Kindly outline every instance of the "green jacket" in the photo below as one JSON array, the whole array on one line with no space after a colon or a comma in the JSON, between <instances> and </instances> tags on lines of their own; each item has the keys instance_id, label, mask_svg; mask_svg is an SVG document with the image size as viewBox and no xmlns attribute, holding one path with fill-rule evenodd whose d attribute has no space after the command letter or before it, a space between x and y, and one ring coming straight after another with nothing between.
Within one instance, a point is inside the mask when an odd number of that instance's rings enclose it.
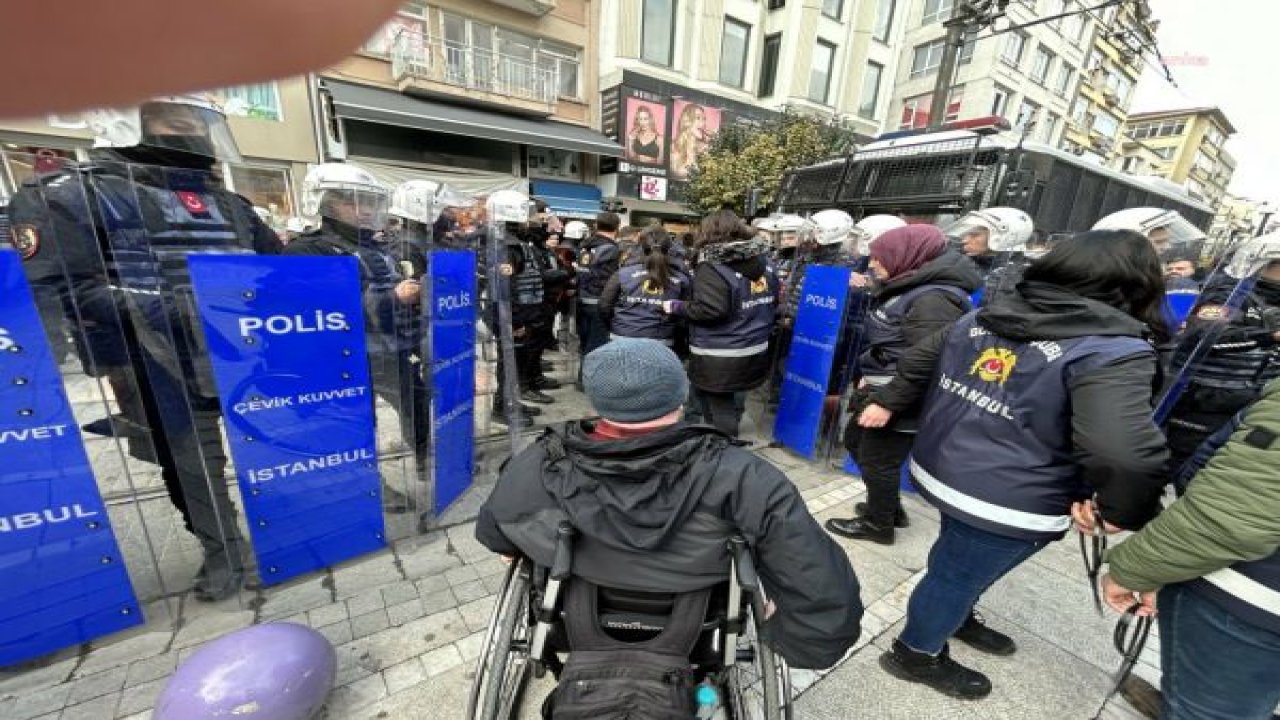
<instances>
[{"instance_id":1,"label":"green jacket","mask_svg":"<svg viewBox=\"0 0 1280 720\"><path fill-rule=\"evenodd\" d=\"M1271 382L1246 413L1240 426L1194 478L1185 494L1162 514L1107 555L1111 575L1121 586L1137 591L1151 591L1165 585L1192 580L1237 563L1265 559L1280 550L1280 380Z\"/></svg>"}]
</instances>

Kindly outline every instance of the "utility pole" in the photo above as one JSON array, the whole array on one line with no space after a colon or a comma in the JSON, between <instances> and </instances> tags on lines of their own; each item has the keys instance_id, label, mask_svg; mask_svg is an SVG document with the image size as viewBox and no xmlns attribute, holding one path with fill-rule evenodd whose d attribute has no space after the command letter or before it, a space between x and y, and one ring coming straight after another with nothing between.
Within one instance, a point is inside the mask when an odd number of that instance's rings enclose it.
<instances>
[{"instance_id":1,"label":"utility pole","mask_svg":"<svg viewBox=\"0 0 1280 720\"><path fill-rule=\"evenodd\" d=\"M947 31L944 46L944 50L931 100L928 129L936 132L944 123L951 88L954 82L960 54L964 45L966 36L992 23L995 15L991 13L993 6L1002 13L1009 0L956 0L951 17L943 23Z\"/></svg>"}]
</instances>

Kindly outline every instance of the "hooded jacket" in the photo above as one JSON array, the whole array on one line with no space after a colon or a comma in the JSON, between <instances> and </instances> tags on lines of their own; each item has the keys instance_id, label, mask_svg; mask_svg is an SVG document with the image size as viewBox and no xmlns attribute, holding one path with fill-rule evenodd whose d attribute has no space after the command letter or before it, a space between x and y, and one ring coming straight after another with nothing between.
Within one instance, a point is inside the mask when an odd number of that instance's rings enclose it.
<instances>
[{"instance_id":1,"label":"hooded jacket","mask_svg":"<svg viewBox=\"0 0 1280 720\"><path fill-rule=\"evenodd\" d=\"M1097 502L1106 520L1126 529L1140 528L1158 509L1158 499L1166 480L1167 451L1164 438L1152 419L1152 400L1160 381L1155 350L1131 355L1072 375L1068 385L1069 406L1056 409L1068 415L1076 479L1097 493ZM977 327L1012 342L1061 341L1092 337L1147 338L1147 326L1116 308L1046 283L1022 282L1013 293L976 312ZM872 401L894 412L915 406L935 381L937 367L951 330L945 327L901 356L894 380L872 391ZM974 447L973 453L985 452L982 447Z\"/></svg>"},{"instance_id":2,"label":"hooded jacket","mask_svg":"<svg viewBox=\"0 0 1280 720\"><path fill-rule=\"evenodd\" d=\"M858 640L862 610L858 581L845 554L813 519L795 487L779 470L710 427L679 424L642 436L616 440L592 439L590 424L574 422L546 431L533 445L511 459L478 516L476 538L494 552L525 555L539 565L549 566L553 558L557 525L566 519L577 531L573 561L574 574L599 585L644 591L689 592L724 582L728 572L727 538L740 532L751 548L766 589L778 610L764 625L765 638L796 668L822 668L832 665Z\"/></svg>"}]
</instances>

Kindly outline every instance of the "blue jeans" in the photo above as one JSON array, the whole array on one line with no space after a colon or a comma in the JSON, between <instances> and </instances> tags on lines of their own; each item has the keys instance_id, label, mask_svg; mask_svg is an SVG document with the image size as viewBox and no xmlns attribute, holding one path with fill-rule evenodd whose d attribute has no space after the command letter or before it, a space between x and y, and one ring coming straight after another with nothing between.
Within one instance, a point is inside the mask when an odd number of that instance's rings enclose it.
<instances>
[{"instance_id":1,"label":"blue jeans","mask_svg":"<svg viewBox=\"0 0 1280 720\"><path fill-rule=\"evenodd\" d=\"M1217 604L1181 585L1173 585L1160 590L1158 602L1162 673L1163 720L1269 720L1280 701L1280 636L1239 619Z\"/></svg>"},{"instance_id":2,"label":"blue jeans","mask_svg":"<svg viewBox=\"0 0 1280 720\"><path fill-rule=\"evenodd\" d=\"M948 640L965 622L981 595L995 582L1047 545L1049 540L1034 541L998 535L972 526L943 513L940 534L930 551L926 573L912 594L907 608L906 623L899 640L912 650L935 655L943 650Z\"/></svg>"}]
</instances>

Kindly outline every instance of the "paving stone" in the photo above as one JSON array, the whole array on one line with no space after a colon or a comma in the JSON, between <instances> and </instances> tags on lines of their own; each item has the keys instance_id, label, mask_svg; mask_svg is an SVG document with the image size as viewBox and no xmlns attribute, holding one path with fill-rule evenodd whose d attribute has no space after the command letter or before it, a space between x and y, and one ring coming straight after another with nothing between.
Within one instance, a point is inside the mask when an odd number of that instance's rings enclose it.
<instances>
[{"instance_id":1,"label":"paving stone","mask_svg":"<svg viewBox=\"0 0 1280 720\"><path fill-rule=\"evenodd\" d=\"M331 694L320 717L335 720L348 718L354 712L387 696L387 686L381 674L375 674L334 689Z\"/></svg>"},{"instance_id":2,"label":"paving stone","mask_svg":"<svg viewBox=\"0 0 1280 720\"><path fill-rule=\"evenodd\" d=\"M323 578L316 577L280 588L267 591L267 600L261 608L261 618L267 620L281 618L318 608L332 603L333 594L323 583Z\"/></svg>"},{"instance_id":3,"label":"paving stone","mask_svg":"<svg viewBox=\"0 0 1280 720\"><path fill-rule=\"evenodd\" d=\"M414 581L420 595L424 597L428 595L444 590L448 590L450 586L443 573L427 577L421 578Z\"/></svg>"},{"instance_id":4,"label":"paving stone","mask_svg":"<svg viewBox=\"0 0 1280 720\"><path fill-rule=\"evenodd\" d=\"M447 552L446 544L442 538L437 542L410 550L404 550L397 546L397 553L406 576L412 579L417 579L441 575L448 571L462 566L464 560Z\"/></svg>"},{"instance_id":5,"label":"paving stone","mask_svg":"<svg viewBox=\"0 0 1280 720\"><path fill-rule=\"evenodd\" d=\"M81 675L93 674L138 660L152 657L166 650L173 636L170 632L150 632L113 642L93 649L78 670Z\"/></svg>"},{"instance_id":6,"label":"paving stone","mask_svg":"<svg viewBox=\"0 0 1280 720\"><path fill-rule=\"evenodd\" d=\"M15 718L32 718L63 708L71 690L72 685L68 683L32 692L25 692L17 697L12 709Z\"/></svg>"},{"instance_id":7,"label":"paving stone","mask_svg":"<svg viewBox=\"0 0 1280 720\"><path fill-rule=\"evenodd\" d=\"M67 679L80 662L75 649L65 654L65 658L52 661L40 667L32 667L20 671L0 672L0 698L10 695L16 695L26 691L45 689L62 683Z\"/></svg>"},{"instance_id":8,"label":"paving stone","mask_svg":"<svg viewBox=\"0 0 1280 720\"><path fill-rule=\"evenodd\" d=\"M494 556L492 551L482 545L475 537L475 531L474 522L449 528L446 532L454 553L462 558L468 564Z\"/></svg>"},{"instance_id":9,"label":"paving stone","mask_svg":"<svg viewBox=\"0 0 1280 720\"><path fill-rule=\"evenodd\" d=\"M390 624L387 612L382 609L373 612L351 618L352 635L356 638L368 636L388 628Z\"/></svg>"},{"instance_id":10,"label":"paving stone","mask_svg":"<svg viewBox=\"0 0 1280 720\"><path fill-rule=\"evenodd\" d=\"M316 629L323 636L335 647L350 642L354 637L353 631L349 621L343 619L343 621L322 627Z\"/></svg>"},{"instance_id":11,"label":"paving stone","mask_svg":"<svg viewBox=\"0 0 1280 720\"><path fill-rule=\"evenodd\" d=\"M60 716L60 720L102 720L106 718L114 718L120 701L120 693L116 692L108 695L100 696L82 703L71 705L65 708Z\"/></svg>"},{"instance_id":12,"label":"paving stone","mask_svg":"<svg viewBox=\"0 0 1280 720\"><path fill-rule=\"evenodd\" d=\"M482 582L478 579L473 581L461 583L453 587L453 592L459 603L467 603L489 594Z\"/></svg>"},{"instance_id":13,"label":"paving stone","mask_svg":"<svg viewBox=\"0 0 1280 720\"><path fill-rule=\"evenodd\" d=\"M371 592L365 593L351 598L346 601L347 611L350 617L353 618L384 609L385 605L380 591L375 590Z\"/></svg>"},{"instance_id":14,"label":"paving stone","mask_svg":"<svg viewBox=\"0 0 1280 720\"><path fill-rule=\"evenodd\" d=\"M391 626L397 626L402 625L410 621L423 617L425 613L422 600L415 595L411 600L387 608L387 613Z\"/></svg>"},{"instance_id":15,"label":"paving stone","mask_svg":"<svg viewBox=\"0 0 1280 720\"><path fill-rule=\"evenodd\" d=\"M418 658L413 658L405 662L387 668L383 673L389 695L393 694L424 681L428 676L422 660Z\"/></svg>"},{"instance_id":16,"label":"paving stone","mask_svg":"<svg viewBox=\"0 0 1280 720\"><path fill-rule=\"evenodd\" d=\"M487 627L492 614L496 596L490 595L459 606L458 610L470 631L478 631Z\"/></svg>"},{"instance_id":17,"label":"paving stone","mask_svg":"<svg viewBox=\"0 0 1280 720\"><path fill-rule=\"evenodd\" d=\"M456 609L427 617L365 637L356 637L352 642L338 648L340 670L349 667L360 667L370 672L378 672L387 667L400 663L434 649L454 642L468 633L465 623Z\"/></svg>"},{"instance_id":18,"label":"paving stone","mask_svg":"<svg viewBox=\"0 0 1280 720\"><path fill-rule=\"evenodd\" d=\"M478 658L482 652L486 638L486 631L482 631L474 633L454 643L454 647L458 650L464 662L469 663Z\"/></svg>"},{"instance_id":19,"label":"paving stone","mask_svg":"<svg viewBox=\"0 0 1280 720\"><path fill-rule=\"evenodd\" d=\"M195 617L179 629L172 647L181 649L199 645L228 633L251 625L254 619L253 611L244 611L209 613Z\"/></svg>"},{"instance_id":20,"label":"paving stone","mask_svg":"<svg viewBox=\"0 0 1280 720\"><path fill-rule=\"evenodd\" d=\"M410 581L403 581L381 589L383 597L384 603L387 607L418 599L419 595L417 587Z\"/></svg>"},{"instance_id":21,"label":"paving stone","mask_svg":"<svg viewBox=\"0 0 1280 720\"><path fill-rule=\"evenodd\" d=\"M455 643L436 649L425 654L420 658L427 676L435 676L461 666L464 662L463 656Z\"/></svg>"},{"instance_id":22,"label":"paving stone","mask_svg":"<svg viewBox=\"0 0 1280 720\"><path fill-rule=\"evenodd\" d=\"M147 710L142 712L124 717L118 718L118 720L151 720L152 712Z\"/></svg>"},{"instance_id":23,"label":"paving stone","mask_svg":"<svg viewBox=\"0 0 1280 720\"><path fill-rule=\"evenodd\" d=\"M165 677L125 688L122 693L120 703L116 711L117 715L127 715L149 710L155 703L169 678Z\"/></svg>"},{"instance_id":24,"label":"paving stone","mask_svg":"<svg viewBox=\"0 0 1280 720\"><path fill-rule=\"evenodd\" d=\"M476 569L471 566L463 566L447 571L445 574L446 579L451 586L455 587L459 585L478 580L480 576Z\"/></svg>"},{"instance_id":25,"label":"paving stone","mask_svg":"<svg viewBox=\"0 0 1280 720\"><path fill-rule=\"evenodd\" d=\"M170 652L133 663L129 666L125 687L131 687L160 678L168 676L175 669L177 662L177 653Z\"/></svg>"},{"instance_id":26,"label":"paving stone","mask_svg":"<svg viewBox=\"0 0 1280 720\"><path fill-rule=\"evenodd\" d=\"M333 584L336 597L343 598L364 594L376 588L403 580L396 566L396 557L387 551L361 560L353 564L335 569L333 573Z\"/></svg>"},{"instance_id":27,"label":"paving stone","mask_svg":"<svg viewBox=\"0 0 1280 720\"><path fill-rule=\"evenodd\" d=\"M456 607L459 602L451 590L447 589L430 595L423 596L422 600L425 614L430 615Z\"/></svg>"},{"instance_id":28,"label":"paving stone","mask_svg":"<svg viewBox=\"0 0 1280 720\"><path fill-rule=\"evenodd\" d=\"M67 704L72 705L80 703L121 690L124 686L128 668L127 666L119 666L109 670L92 675L78 677L71 682L71 692L68 698Z\"/></svg>"},{"instance_id":29,"label":"paving stone","mask_svg":"<svg viewBox=\"0 0 1280 720\"><path fill-rule=\"evenodd\" d=\"M316 628L323 627L347 620L348 618L347 605L343 600L323 606L317 608L308 612L308 624Z\"/></svg>"}]
</instances>

